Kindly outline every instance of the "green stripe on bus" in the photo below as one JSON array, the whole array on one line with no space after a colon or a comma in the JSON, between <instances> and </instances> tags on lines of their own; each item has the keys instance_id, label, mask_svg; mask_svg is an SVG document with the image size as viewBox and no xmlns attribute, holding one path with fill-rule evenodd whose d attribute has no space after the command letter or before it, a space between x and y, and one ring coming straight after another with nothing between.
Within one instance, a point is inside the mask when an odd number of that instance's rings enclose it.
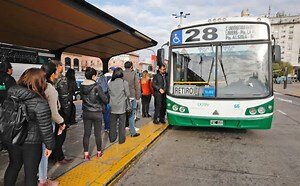
<instances>
[{"instance_id":1,"label":"green stripe on bus","mask_svg":"<svg viewBox=\"0 0 300 186\"><path fill-rule=\"evenodd\" d=\"M179 115L168 113L167 118L168 116L168 121L169 125L180 126L202 127L213 127L230 128L251 129L269 129L271 128L272 120L272 115L270 116L259 118L255 118L251 120L236 119L220 118L214 118L213 115L210 119L197 116L189 116ZM222 121L224 125L211 125L211 121Z\"/></svg>"}]
</instances>

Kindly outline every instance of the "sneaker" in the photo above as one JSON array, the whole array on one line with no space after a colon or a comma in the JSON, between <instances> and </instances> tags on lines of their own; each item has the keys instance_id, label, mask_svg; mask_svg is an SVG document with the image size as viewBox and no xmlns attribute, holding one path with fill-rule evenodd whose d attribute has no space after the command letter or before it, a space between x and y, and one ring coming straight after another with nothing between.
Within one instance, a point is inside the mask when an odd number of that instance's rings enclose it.
<instances>
[{"instance_id":1,"label":"sneaker","mask_svg":"<svg viewBox=\"0 0 300 186\"><path fill-rule=\"evenodd\" d=\"M8 153L8 150L6 149L2 149L1 152L4 153Z\"/></svg>"},{"instance_id":2,"label":"sneaker","mask_svg":"<svg viewBox=\"0 0 300 186\"><path fill-rule=\"evenodd\" d=\"M109 133L109 129L105 129L104 132Z\"/></svg>"},{"instance_id":3,"label":"sneaker","mask_svg":"<svg viewBox=\"0 0 300 186\"><path fill-rule=\"evenodd\" d=\"M103 152L102 151L98 151L96 155L97 158L100 158L103 154Z\"/></svg>"},{"instance_id":4,"label":"sneaker","mask_svg":"<svg viewBox=\"0 0 300 186\"><path fill-rule=\"evenodd\" d=\"M57 162L60 164L68 164L74 161L72 160L74 159L68 159L64 158L63 160Z\"/></svg>"},{"instance_id":5,"label":"sneaker","mask_svg":"<svg viewBox=\"0 0 300 186\"><path fill-rule=\"evenodd\" d=\"M146 116L149 118L153 117L149 114Z\"/></svg>"},{"instance_id":6,"label":"sneaker","mask_svg":"<svg viewBox=\"0 0 300 186\"><path fill-rule=\"evenodd\" d=\"M90 160L90 155L84 155L84 161L90 161L91 159Z\"/></svg>"},{"instance_id":7,"label":"sneaker","mask_svg":"<svg viewBox=\"0 0 300 186\"><path fill-rule=\"evenodd\" d=\"M155 124L159 124L159 121L157 120L153 120L154 125Z\"/></svg>"},{"instance_id":8,"label":"sneaker","mask_svg":"<svg viewBox=\"0 0 300 186\"><path fill-rule=\"evenodd\" d=\"M135 130L138 131L139 131L139 128L135 127Z\"/></svg>"},{"instance_id":9,"label":"sneaker","mask_svg":"<svg viewBox=\"0 0 300 186\"><path fill-rule=\"evenodd\" d=\"M166 124L166 122L167 121L163 120L158 121L163 124Z\"/></svg>"},{"instance_id":10,"label":"sneaker","mask_svg":"<svg viewBox=\"0 0 300 186\"><path fill-rule=\"evenodd\" d=\"M39 181L38 186L58 186L59 184L59 182L58 181L54 181L54 180L47 179L46 182L40 182Z\"/></svg>"},{"instance_id":11,"label":"sneaker","mask_svg":"<svg viewBox=\"0 0 300 186\"><path fill-rule=\"evenodd\" d=\"M141 119L137 117L136 119L135 117L135 121L139 121Z\"/></svg>"},{"instance_id":12,"label":"sneaker","mask_svg":"<svg viewBox=\"0 0 300 186\"><path fill-rule=\"evenodd\" d=\"M135 135L131 135L131 137L137 137L141 134L138 133L133 134Z\"/></svg>"},{"instance_id":13,"label":"sneaker","mask_svg":"<svg viewBox=\"0 0 300 186\"><path fill-rule=\"evenodd\" d=\"M128 131L131 129L128 127L126 127L125 130Z\"/></svg>"}]
</instances>

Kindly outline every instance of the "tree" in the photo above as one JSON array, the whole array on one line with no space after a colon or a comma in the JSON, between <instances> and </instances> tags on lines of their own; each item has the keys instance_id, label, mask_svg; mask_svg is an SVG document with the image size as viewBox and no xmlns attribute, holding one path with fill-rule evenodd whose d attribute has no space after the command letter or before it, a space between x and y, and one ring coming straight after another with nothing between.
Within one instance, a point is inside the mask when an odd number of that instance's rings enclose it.
<instances>
[{"instance_id":1,"label":"tree","mask_svg":"<svg viewBox=\"0 0 300 186\"><path fill-rule=\"evenodd\" d=\"M293 66L288 62L281 62L277 63L274 63L272 64L273 68L273 75L274 77L286 75L284 73L285 71L285 67L289 68L288 69L288 74L292 74L293 72Z\"/></svg>"}]
</instances>

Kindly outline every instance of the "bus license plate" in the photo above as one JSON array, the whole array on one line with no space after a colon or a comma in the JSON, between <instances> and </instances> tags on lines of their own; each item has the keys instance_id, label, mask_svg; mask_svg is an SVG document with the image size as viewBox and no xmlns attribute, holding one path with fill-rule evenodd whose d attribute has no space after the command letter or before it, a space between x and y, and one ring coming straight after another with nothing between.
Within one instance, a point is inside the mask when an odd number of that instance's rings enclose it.
<instances>
[{"instance_id":1,"label":"bus license plate","mask_svg":"<svg viewBox=\"0 0 300 186\"><path fill-rule=\"evenodd\" d=\"M210 120L210 124L212 125L223 126L223 120Z\"/></svg>"}]
</instances>

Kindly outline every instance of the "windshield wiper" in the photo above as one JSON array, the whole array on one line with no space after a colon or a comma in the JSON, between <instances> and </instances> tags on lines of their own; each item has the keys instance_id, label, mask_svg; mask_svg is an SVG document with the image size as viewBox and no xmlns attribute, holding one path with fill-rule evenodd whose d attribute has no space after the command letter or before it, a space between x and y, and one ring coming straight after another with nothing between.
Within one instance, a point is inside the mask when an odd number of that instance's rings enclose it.
<instances>
[{"instance_id":1,"label":"windshield wiper","mask_svg":"<svg viewBox=\"0 0 300 186\"><path fill-rule=\"evenodd\" d=\"M228 86L227 77L225 73L223 64L222 59L222 47L223 47L221 42L221 52L220 59L220 63L222 70L225 80L227 86Z\"/></svg>"},{"instance_id":2,"label":"windshield wiper","mask_svg":"<svg viewBox=\"0 0 300 186\"><path fill-rule=\"evenodd\" d=\"M212 61L211 67L209 73L208 84L209 84L212 71L214 64L214 58L213 56ZM213 46L213 44L211 44L211 48L213 53L214 53Z\"/></svg>"}]
</instances>

